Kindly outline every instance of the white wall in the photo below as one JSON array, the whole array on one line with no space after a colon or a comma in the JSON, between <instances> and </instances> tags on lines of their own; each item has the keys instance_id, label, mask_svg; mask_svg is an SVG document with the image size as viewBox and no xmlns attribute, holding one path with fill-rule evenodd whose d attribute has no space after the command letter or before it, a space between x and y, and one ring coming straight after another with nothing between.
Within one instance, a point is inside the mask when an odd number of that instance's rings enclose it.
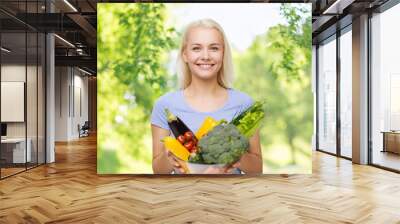
<instances>
[{"instance_id":1,"label":"white wall","mask_svg":"<svg viewBox=\"0 0 400 224\"><path fill-rule=\"evenodd\" d=\"M1 77L2 81L25 81L25 65L2 65L1 68ZM29 65L28 68L29 70Z\"/></svg>"},{"instance_id":2,"label":"white wall","mask_svg":"<svg viewBox=\"0 0 400 224\"><path fill-rule=\"evenodd\" d=\"M74 73L74 84L73 82L74 88L74 103L72 125L71 135L77 137L78 137L78 127L77 129L78 124L83 125L85 121L88 121L88 78L80 75L84 74L79 71L80 70L75 70Z\"/></svg>"},{"instance_id":3,"label":"white wall","mask_svg":"<svg viewBox=\"0 0 400 224\"><path fill-rule=\"evenodd\" d=\"M16 64L12 65L8 65L2 65L1 68L1 81L20 81L25 82L25 72L26 74L25 68L26 70L25 65L20 65ZM8 123L7 124L7 136L10 137L25 137L25 123L23 122L10 122ZM1 108L1 110L5 110L8 108Z\"/></svg>"},{"instance_id":4,"label":"white wall","mask_svg":"<svg viewBox=\"0 0 400 224\"><path fill-rule=\"evenodd\" d=\"M78 124L83 125L88 119L88 78L82 75L85 75L75 68L69 67L56 67L56 87L55 98L56 132L55 141L67 141L79 138L78 128Z\"/></svg>"},{"instance_id":5,"label":"white wall","mask_svg":"<svg viewBox=\"0 0 400 224\"><path fill-rule=\"evenodd\" d=\"M10 81L26 82L25 77L27 70L28 74L28 83L31 88L27 88L27 103L29 108L27 108L27 119L29 123L28 126L28 137L30 137L29 134L35 130L35 137L36 135L36 122L37 118L36 111L37 104L36 93L36 80L32 80L31 74L36 74L36 66L29 66L25 67L25 65L11 64L6 64L1 66L1 81L5 82ZM7 133L8 137L25 137L25 122L7 122ZM6 110L9 108L1 108L1 110Z\"/></svg>"},{"instance_id":6,"label":"white wall","mask_svg":"<svg viewBox=\"0 0 400 224\"><path fill-rule=\"evenodd\" d=\"M2 107L1 114L1 122L24 122L25 120L24 116L25 88L25 82L7 82L1 81L1 109ZM33 106L36 108L36 105Z\"/></svg>"},{"instance_id":7,"label":"white wall","mask_svg":"<svg viewBox=\"0 0 400 224\"><path fill-rule=\"evenodd\" d=\"M70 81L69 72L68 74L69 69L66 67L56 67L55 70L55 141L68 141L68 116L69 118L68 109L69 107L68 102L69 98L68 93L68 89Z\"/></svg>"}]
</instances>

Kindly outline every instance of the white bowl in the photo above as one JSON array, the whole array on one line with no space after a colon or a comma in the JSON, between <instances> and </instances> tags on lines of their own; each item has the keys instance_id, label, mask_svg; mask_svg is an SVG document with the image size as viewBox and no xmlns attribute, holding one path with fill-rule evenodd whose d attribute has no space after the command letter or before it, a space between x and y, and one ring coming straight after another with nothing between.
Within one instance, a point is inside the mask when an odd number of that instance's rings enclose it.
<instances>
[{"instance_id":1,"label":"white bowl","mask_svg":"<svg viewBox=\"0 0 400 224\"><path fill-rule=\"evenodd\" d=\"M187 164L190 174L214 174L213 170L214 171L216 171L216 169L224 168L225 166L225 164L204 164L190 163L188 162Z\"/></svg>"}]
</instances>

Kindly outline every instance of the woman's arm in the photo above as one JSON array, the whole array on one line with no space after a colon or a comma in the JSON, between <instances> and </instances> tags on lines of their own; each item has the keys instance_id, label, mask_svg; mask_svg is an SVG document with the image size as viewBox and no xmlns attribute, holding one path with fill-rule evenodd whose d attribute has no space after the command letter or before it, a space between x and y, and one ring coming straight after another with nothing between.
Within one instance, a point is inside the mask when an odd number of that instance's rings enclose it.
<instances>
[{"instance_id":1,"label":"woman's arm","mask_svg":"<svg viewBox=\"0 0 400 224\"><path fill-rule=\"evenodd\" d=\"M249 151L242 156L239 162L239 163L234 166L240 169L247 174L262 174L263 170L262 154L261 149L259 133L259 129L249 140L250 145L249 147Z\"/></svg>"},{"instance_id":2,"label":"woman's arm","mask_svg":"<svg viewBox=\"0 0 400 224\"><path fill-rule=\"evenodd\" d=\"M170 174L173 170L173 166L169 160L168 156L167 151L161 141L164 137L169 136L169 131L159 127L152 125L152 132L153 158L152 165L154 174Z\"/></svg>"}]
</instances>

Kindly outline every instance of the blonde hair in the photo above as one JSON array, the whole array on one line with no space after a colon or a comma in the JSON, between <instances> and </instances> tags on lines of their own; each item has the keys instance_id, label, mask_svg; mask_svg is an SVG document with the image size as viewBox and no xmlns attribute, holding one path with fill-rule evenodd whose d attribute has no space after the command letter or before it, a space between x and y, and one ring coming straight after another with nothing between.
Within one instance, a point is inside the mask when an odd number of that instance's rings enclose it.
<instances>
[{"instance_id":1,"label":"blonde hair","mask_svg":"<svg viewBox=\"0 0 400 224\"><path fill-rule=\"evenodd\" d=\"M221 68L217 76L217 80L219 85L225 88L230 88L232 84L234 75L234 71L233 67L231 51L230 46L224 32L222 28L218 23L211 19L202 19L190 23L186 27L183 33L182 40L177 59L177 70L180 88L184 89L188 87L191 83L192 79L191 74L189 68L187 64L183 59L182 55L186 47L189 30L196 27L213 28L220 32L223 39L224 45L223 60Z\"/></svg>"}]
</instances>

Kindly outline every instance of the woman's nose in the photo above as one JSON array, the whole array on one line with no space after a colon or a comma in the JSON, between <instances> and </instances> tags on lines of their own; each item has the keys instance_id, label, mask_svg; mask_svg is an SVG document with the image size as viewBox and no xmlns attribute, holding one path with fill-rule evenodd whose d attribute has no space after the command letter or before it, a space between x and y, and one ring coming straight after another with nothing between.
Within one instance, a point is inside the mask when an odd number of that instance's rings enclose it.
<instances>
[{"instance_id":1,"label":"woman's nose","mask_svg":"<svg viewBox=\"0 0 400 224\"><path fill-rule=\"evenodd\" d=\"M202 59L209 59L209 54L207 50L203 50L202 55Z\"/></svg>"}]
</instances>

